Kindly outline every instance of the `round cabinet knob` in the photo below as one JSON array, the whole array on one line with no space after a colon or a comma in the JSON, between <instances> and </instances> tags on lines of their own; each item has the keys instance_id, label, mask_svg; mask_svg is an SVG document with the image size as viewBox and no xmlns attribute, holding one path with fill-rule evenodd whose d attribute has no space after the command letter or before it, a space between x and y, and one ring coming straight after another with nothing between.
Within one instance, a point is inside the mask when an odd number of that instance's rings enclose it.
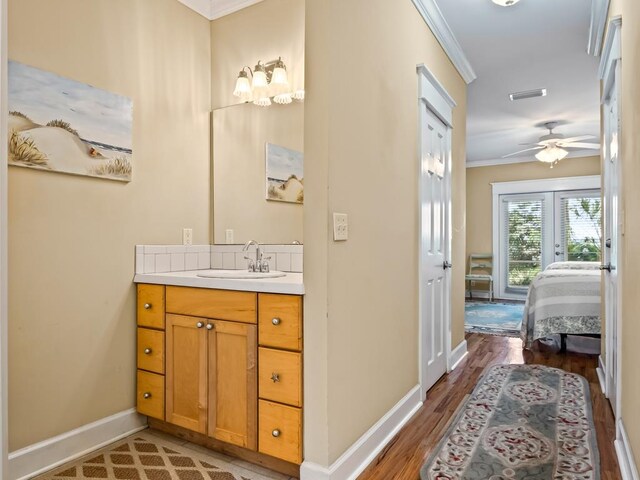
<instances>
[{"instance_id":1,"label":"round cabinet knob","mask_svg":"<svg viewBox=\"0 0 640 480\"><path fill-rule=\"evenodd\" d=\"M215 327L214 326L213 324L207 324L206 328L208 329L206 330L211 330Z\"/></svg>"},{"instance_id":2,"label":"round cabinet knob","mask_svg":"<svg viewBox=\"0 0 640 480\"><path fill-rule=\"evenodd\" d=\"M150 392L146 392L143 394L143 398L146 399L147 399L151 398L152 394Z\"/></svg>"},{"instance_id":3,"label":"round cabinet knob","mask_svg":"<svg viewBox=\"0 0 640 480\"><path fill-rule=\"evenodd\" d=\"M152 353L152 349L150 348L146 348L145 347L144 352L146 355L150 355Z\"/></svg>"},{"instance_id":4,"label":"round cabinet knob","mask_svg":"<svg viewBox=\"0 0 640 480\"><path fill-rule=\"evenodd\" d=\"M202 328L204 325L204 323L200 321L198 323L197 321L196 327L198 328Z\"/></svg>"},{"instance_id":5,"label":"round cabinet knob","mask_svg":"<svg viewBox=\"0 0 640 480\"><path fill-rule=\"evenodd\" d=\"M277 438L281 435L281 431L278 429L274 429L272 432L272 436L276 438Z\"/></svg>"},{"instance_id":6,"label":"round cabinet knob","mask_svg":"<svg viewBox=\"0 0 640 480\"><path fill-rule=\"evenodd\" d=\"M152 305L153 304L147 303L144 304L144 309L151 309Z\"/></svg>"},{"instance_id":7,"label":"round cabinet knob","mask_svg":"<svg viewBox=\"0 0 640 480\"><path fill-rule=\"evenodd\" d=\"M276 317L272 319L272 324L276 326L280 324L281 323L281 319Z\"/></svg>"},{"instance_id":8,"label":"round cabinet knob","mask_svg":"<svg viewBox=\"0 0 640 480\"><path fill-rule=\"evenodd\" d=\"M280 381L280 377L279 374L274 372L271 376L271 380L275 383L279 382Z\"/></svg>"}]
</instances>

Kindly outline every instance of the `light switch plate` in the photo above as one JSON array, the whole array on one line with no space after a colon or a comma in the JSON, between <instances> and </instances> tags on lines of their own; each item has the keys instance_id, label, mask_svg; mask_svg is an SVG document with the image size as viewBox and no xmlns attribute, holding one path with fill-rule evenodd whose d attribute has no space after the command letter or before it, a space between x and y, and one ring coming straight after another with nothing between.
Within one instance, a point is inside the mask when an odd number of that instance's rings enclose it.
<instances>
[{"instance_id":1,"label":"light switch plate","mask_svg":"<svg viewBox=\"0 0 640 480\"><path fill-rule=\"evenodd\" d=\"M333 213L333 223L334 241L344 241L348 240L348 218L347 214L341 213Z\"/></svg>"},{"instance_id":2,"label":"light switch plate","mask_svg":"<svg viewBox=\"0 0 640 480\"><path fill-rule=\"evenodd\" d=\"M234 230L232 229L226 229L225 232L225 243L228 244L233 244L234 242Z\"/></svg>"}]
</instances>

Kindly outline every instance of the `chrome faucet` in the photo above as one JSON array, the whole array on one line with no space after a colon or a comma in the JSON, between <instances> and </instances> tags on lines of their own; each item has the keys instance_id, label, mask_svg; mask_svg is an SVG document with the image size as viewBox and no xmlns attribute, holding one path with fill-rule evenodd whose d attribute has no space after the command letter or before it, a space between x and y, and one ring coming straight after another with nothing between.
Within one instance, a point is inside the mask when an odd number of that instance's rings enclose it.
<instances>
[{"instance_id":1,"label":"chrome faucet","mask_svg":"<svg viewBox=\"0 0 640 480\"><path fill-rule=\"evenodd\" d=\"M249 240L243 248L243 252L247 252L252 245L256 246L255 256L255 260L245 255L244 258L248 260L248 271L253 272L260 272L269 273L269 265L268 260L272 257L264 257L260 245L257 241L253 240Z\"/></svg>"}]
</instances>

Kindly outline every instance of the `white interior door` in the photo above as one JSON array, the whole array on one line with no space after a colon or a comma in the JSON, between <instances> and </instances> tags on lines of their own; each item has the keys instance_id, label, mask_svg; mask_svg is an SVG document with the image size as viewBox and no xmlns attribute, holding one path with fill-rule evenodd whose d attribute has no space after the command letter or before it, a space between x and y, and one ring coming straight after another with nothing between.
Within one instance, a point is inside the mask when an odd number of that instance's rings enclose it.
<instances>
[{"instance_id":1,"label":"white interior door","mask_svg":"<svg viewBox=\"0 0 640 480\"><path fill-rule=\"evenodd\" d=\"M422 340L422 391L426 392L446 372L450 346L449 318L450 314L450 207L451 203L450 190L451 164L450 130L426 105L422 103L421 123L421 269L420 281Z\"/></svg>"},{"instance_id":2,"label":"white interior door","mask_svg":"<svg viewBox=\"0 0 640 480\"><path fill-rule=\"evenodd\" d=\"M604 170L604 199L603 220L605 244L603 255L604 277L604 289L603 296L605 304L606 330L605 360L606 378L606 392L614 412L617 413L618 401L617 395L618 335L618 271L620 224L621 220L619 200L619 134L620 127L617 89L615 84L612 93L604 103L604 136L603 140Z\"/></svg>"}]
</instances>

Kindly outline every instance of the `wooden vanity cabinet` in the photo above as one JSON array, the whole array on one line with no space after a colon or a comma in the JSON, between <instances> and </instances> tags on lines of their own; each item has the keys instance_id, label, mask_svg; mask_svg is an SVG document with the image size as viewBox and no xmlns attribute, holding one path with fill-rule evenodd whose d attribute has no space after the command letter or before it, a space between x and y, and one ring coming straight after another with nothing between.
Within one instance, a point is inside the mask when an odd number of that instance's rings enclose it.
<instances>
[{"instance_id":1,"label":"wooden vanity cabinet","mask_svg":"<svg viewBox=\"0 0 640 480\"><path fill-rule=\"evenodd\" d=\"M270 294L185 287L149 285L139 284L138 289L138 412L166 422L156 422L166 429L179 427L201 435L189 439L208 445L207 438L239 447L234 453L242 457L242 448L254 452L244 457L254 461L262 454L275 457L270 464L274 469L279 465L298 466L302 460L302 297L297 295Z\"/></svg>"}]
</instances>

